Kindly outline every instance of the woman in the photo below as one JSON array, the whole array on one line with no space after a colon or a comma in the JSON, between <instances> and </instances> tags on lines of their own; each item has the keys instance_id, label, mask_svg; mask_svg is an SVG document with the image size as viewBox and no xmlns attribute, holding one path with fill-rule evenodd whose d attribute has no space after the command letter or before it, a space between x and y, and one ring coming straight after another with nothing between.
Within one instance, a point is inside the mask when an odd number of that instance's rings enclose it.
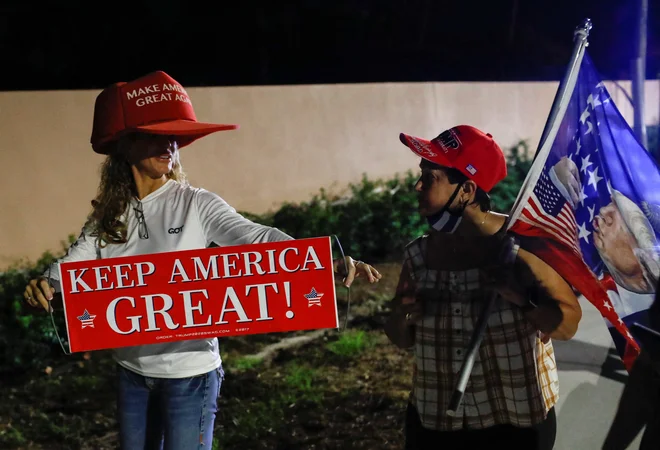
<instances>
[{"instance_id":1,"label":"woman","mask_svg":"<svg viewBox=\"0 0 660 450\"><path fill-rule=\"evenodd\" d=\"M582 311L572 289L554 270L506 236L507 216L490 211L489 191L507 175L504 154L492 137L471 126L459 126L444 132L431 141L401 134L401 141L421 158L421 176L416 185L420 213L427 218L431 231L407 245L403 269L385 331L392 342L402 348L412 348L414 353L413 385L406 416L406 449L473 449L503 446L509 449L551 449L554 444L556 427L554 407L557 397L557 372L550 338L565 340L574 336ZM491 315L460 407L452 417L447 411L468 344L485 303L491 298L494 289L499 295Z\"/></svg>"},{"instance_id":2,"label":"woman","mask_svg":"<svg viewBox=\"0 0 660 450\"><path fill-rule=\"evenodd\" d=\"M292 238L279 230L254 223L241 216L217 195L187 184L179 160L179 149L210 133L237 128L233 125L206 124L197 122L190 100L182 86L163 72L155 72L128 83L118 83L107 88L96 99L91 143L95 152L108 155L103 166L98 195L93 202L93 209L80 235L65 256L47 271L50 279L44 277L30 281L23 294L29 305L48 308L58 285L57 264L63 262L205 248L213 245L224 246L288 240ZM115 349L119 379L118 406L121 448L128 450L211 448L214 422L223 374L217 339L213 338ZM372 284L382 276L370 265L346 257L345 283L348 287L356 276L365 276ZM338 259L334 265L336 271L345 264Z\"/></svg>"}]
</instances>

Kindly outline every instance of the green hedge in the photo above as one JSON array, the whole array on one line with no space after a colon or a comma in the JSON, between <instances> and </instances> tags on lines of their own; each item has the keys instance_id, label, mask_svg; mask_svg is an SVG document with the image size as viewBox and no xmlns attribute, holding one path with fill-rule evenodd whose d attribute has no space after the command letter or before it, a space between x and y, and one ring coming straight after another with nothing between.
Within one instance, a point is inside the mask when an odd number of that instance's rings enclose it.
<instances>
[{"instance_id":1,"label":"green hedge","mask_svg":"<svg viewBox=\"0 0 660 450\"><path fill-rule=\"evenodd\" d=\"M0 274L0 378L9 376L27 370L44 370L48 362L61 357L62 352L55 333L51 316L42 309L36 309L29 306L24 301L23 294L25 287L30 280L41 275L56 256L46 252L39 260L27 267L17 267ZM58 330L65 330L63 315L61 311L53 316Z\"/></svg>"},{"instance_id":2,"label":"green hedge","mask_svg":"<svg viewBox=\"0 0 660 450\"><path fill-rule=\"evenodd\" d=\"M410 172L392 179L375 181L364 177L361 182L349 186L349 194L341 197L330 195L323 189L309 201L298 204L287 203L275 212L262 215L244 214L257 222L277 227L297 238L337 235L346 253L358 258L375 263L399 258L404 245L427 229L426 224L416 212L417 204L414 188L416 175ZM42 370L55 359L62 358L62 351L57 341L51 322L50 315L41 310L36 310L26 305L21 294L28 281L42 273L50 262L58 255L45 254L40 260L25 267L10 270L0 275L0 375L29 370ZM492 192L494 210L508 211L515 199L531 162L525 157L527 149L526 144L522 142L511 150L509 161L509 177ZM65 330L61 310L56 321L59 330ZM64 243L62 255L69 244Z\"/></svg>"}]
</instances>

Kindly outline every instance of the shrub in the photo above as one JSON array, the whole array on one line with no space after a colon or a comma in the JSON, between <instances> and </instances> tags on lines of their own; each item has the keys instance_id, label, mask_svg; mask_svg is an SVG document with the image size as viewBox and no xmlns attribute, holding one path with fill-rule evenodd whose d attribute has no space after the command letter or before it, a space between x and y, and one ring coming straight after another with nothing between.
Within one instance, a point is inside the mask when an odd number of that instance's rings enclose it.
<instances>
[{"instance_id":1,"label":"shrub","mask_svg":"<svg viewBox=\"0 0 660 450\"><path fill-rule=\"evenodd\" d=\"M63 353L54 330L50 315L42 309L35 309L26 304L22 294L28 281L41 275L55 258L52 254L46 253L30 267L15 267L0 274L0 377L19 372L43 369L53 359L60 358ZM63 312L59 311L53 316L61 337L66 340Z\"/></svg>"}]
</instances>

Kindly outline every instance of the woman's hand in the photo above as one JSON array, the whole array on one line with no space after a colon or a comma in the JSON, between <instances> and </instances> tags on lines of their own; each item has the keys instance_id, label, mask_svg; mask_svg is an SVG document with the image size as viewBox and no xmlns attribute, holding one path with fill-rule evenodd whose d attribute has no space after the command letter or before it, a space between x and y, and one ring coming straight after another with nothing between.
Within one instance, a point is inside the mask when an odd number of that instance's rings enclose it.
<instances>
[{"instance_id":1,"label":"woman's hand","mask_svg":"<svg viewBox=\"0 0 660 450\"><path fill-rule=\"evenodd\" d=\"M343 259L340 258L334 261L334 271L344 277L344 283L346 287L350 287L355 278L362 276L368 279L370 283L378 282L383 276L372 266L362 261L354 260L351 256L347 256ZM346 273L346 267L348 270Z\"/></svg>"},{"instance_id":2,"label":"woman's hand","mask_svg":"<svg viewBox=\"0 0 660 450\"><path fill-rule=\"evenodd\" d=\"M44 276L31 280L25 289L23 295L25 300L30 306L35 307L42 306L46 311L50 311L50 301L52 300L55 293L55 289L49 285L47 280Z\"/></svg>"}]
</instances>

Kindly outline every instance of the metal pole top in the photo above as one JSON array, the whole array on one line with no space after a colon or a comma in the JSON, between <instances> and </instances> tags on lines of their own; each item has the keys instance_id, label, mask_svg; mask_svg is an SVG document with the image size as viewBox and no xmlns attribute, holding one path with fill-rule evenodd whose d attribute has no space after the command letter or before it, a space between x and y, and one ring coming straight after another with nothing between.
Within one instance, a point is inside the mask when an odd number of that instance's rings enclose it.
<instances>
[{"instance_id":1,"label":"metal pole top","mask_svg":"<svg viewBox=\"0 0 660 450\"><path fill-rule=\"evenodd\" d=\"M590 18L586 18L583 22L581 26L577 27L574 33L574 37L578 37L579 35L585 41L588 37L593 25Z\"/></svg>"}]
</instances>

